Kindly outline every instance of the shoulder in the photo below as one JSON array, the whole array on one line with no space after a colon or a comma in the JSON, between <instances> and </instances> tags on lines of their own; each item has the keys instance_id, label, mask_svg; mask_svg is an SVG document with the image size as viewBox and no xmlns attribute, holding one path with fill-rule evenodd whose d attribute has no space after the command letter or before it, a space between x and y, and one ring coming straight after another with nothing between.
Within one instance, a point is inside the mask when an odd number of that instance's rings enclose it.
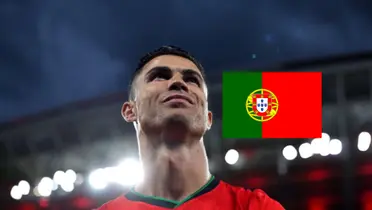
<instances>
[{"instance_id":1,"label":"shoulder","mask_svg":"<svg viewBox=\"0 0 372 210\"><path fill-rule=\"evenodd\" d=\"M284 210L284 208L280 203L273 199L268 196L263 190L257 189L252 190L234 186L224 183L224 184L229 190L230 191L234 192L237 201L243 209L250 210Z\"/></svg>"},{"instance_id":2,"label":"shoulder","mask_svg":"<svg viewBox=\"0 0 372 210\"><path fill-rule=\"evenodd\" d=\"M263 210L284 210L284 208L280 203L273 199L268 196L263 190L257 189L256 190L250 191L250 199L251 197L249 204L250 208L255 209L257 208Z\"/></svg>"}]
</instances>

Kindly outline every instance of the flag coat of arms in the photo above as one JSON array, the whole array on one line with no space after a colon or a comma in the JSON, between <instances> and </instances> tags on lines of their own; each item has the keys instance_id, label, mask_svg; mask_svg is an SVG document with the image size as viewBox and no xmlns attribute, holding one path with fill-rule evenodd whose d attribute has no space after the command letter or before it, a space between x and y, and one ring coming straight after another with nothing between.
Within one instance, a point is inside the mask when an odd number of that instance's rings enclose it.
<instances>
[{"instance_id":1,"label":"flag coat of arms","mask_svg":"<svg viewBox=\"0 0 372 210\"><path fill-rule=\"evenodd\" d=\"M321 72L266 72L262 73L256 72L223 72L223 92L222 132L224 138L320 138L322 131L322 77Z\"/></svg>"}]
</instances>

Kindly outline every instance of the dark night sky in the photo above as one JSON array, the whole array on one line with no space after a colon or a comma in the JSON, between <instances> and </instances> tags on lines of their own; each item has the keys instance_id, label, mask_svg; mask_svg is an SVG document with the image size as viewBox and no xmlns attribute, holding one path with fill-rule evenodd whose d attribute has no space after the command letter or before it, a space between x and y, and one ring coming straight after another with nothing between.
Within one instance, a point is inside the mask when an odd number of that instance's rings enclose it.
<instances>
[{"instance_id":1,"label":"dark night sky","mask_svg":"<svg viewBox=\"0 0 372 210\"><path fill-rule=\"evenodd\" d=\"M361 1L327 0L303 0L299 1L289 0L262 0L258 1L236 0L161 0L157 1L141 0L136 1L102 0L0 0L0 121L5 121L24 115L59 106L71 102L81 100L119 91L125 91L128 84L128 76L132 72L138 57L147 51L165 44L178 45L190 51L204 63L209 75L217 74L223 70L236 68L271 65L280 61L323 56L325 55L372 50L372 1Z\"/></svg>"}]
</instances>

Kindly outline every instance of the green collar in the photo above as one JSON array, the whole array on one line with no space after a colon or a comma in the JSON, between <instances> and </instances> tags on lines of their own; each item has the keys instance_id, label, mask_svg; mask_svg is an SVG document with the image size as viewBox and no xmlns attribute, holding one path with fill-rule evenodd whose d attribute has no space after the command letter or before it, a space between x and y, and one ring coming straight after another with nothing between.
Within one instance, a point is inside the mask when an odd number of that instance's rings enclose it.
<instances>
[{"instance_id":1,"label":"green collar","mask_svg":"<svg viewBox=\"0 0 372 210\"><path fill-rule=\"evenodd\" d=\"M210 180L203 186L200 189L188 196L184 199L180 201L176 201L159 197L155 196L150 196L144 195L135 191L133 186L133 188L124 196L129 200L134 201L138 201L143 202L148 204L166 208L171 208L169 209L175 208L190 200L209 192L218 186L219 182L214 176L211 176Z\"/></svg>"}]
</instances>

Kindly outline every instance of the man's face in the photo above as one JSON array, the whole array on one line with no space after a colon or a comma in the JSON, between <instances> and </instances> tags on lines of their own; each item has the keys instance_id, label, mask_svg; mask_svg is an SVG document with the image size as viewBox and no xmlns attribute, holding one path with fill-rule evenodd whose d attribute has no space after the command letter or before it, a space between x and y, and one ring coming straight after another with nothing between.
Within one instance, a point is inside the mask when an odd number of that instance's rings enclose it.
<instances>
[{"instance_id":1,"label":"man's face","mask_svg":"<svg viewBox=\"0 0 372 210\"><path fill-rule=\"evenodd\" d=\"M212 118L212 114L208 111L207 94L207 88L203 77L200 71L192 61L182 57L171 55L164 55L155 58L146 64L134 82L135 98L134 102L125 103L123 107L123 115L126 120L130 122L136 121L145 131L145 127L162 129L161 128L168 124L173 124L181 123L189 128L193 132L202 132L202 135L211 126ZM132 115L128 115L132 110Z\"/></svg>"}]
</instances>

